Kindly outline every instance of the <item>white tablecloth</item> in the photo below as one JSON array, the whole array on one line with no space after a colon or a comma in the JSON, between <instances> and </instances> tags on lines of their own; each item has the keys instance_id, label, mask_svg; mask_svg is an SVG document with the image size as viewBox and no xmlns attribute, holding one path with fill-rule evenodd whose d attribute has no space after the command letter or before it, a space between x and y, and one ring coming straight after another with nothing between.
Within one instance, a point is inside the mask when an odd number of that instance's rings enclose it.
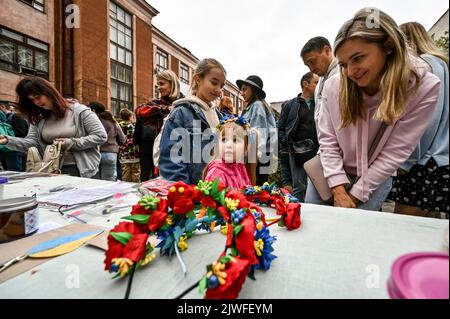
<instances>
[{"instance_id":1,"label":"white tablecloth","mask_svg":"<svg viewBox=\"0 0 450 319\"><path fill-rule=\"evenodd\" d=\"M299 230L289 231L276 225L271 227L271 233L277 236L274 254L279 257L272 262L270 271L256 271L256 281L247 278L239 298L388 298L386 286L392 263L402 254L423 251L443 251L444 236L448 229L448 221L376 212L303 204L302 209L302 226ZM111 280L112 274L103 270L104 251L94 247L84 246L69 254L55 258L37 267L34 272L28 271L0 285L0 298L124 298L127 280ZM201 278L206 270L206 265L216 260L224 248L225 237L218 232L196 235L188 241L189 248L182 254L189 271L184 277L176 257L158 256L152 264L137 271L134 278L131 298L174 298ZM34 191L44 192L57 185L72 183L84 188L109 183L104 181L60 176L47 178L36 178L5 186L5 198L18 196L29 195ZM108 217L101 216L93 218L89 223L111 228L118 223L120 217L127 214L131 209L126 208ZM74 221L52 211L41 209L41 223L52 221L62 224ZM202 298L195 288L186 298ZM264 208L270 218L273 213L272 209Z\"/></svg>"}]
</instances>

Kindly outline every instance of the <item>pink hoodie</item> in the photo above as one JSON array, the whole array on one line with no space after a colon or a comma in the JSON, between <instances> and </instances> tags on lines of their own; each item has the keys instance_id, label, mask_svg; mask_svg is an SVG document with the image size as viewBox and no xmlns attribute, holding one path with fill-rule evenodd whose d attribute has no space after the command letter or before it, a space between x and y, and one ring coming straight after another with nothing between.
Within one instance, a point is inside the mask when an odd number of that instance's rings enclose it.
<instances>
[{"instance_id":1,"label":"pink hoodie","mask_svg":"<svg viewBox=\"0 0 450 319\"><path fill-rule=\"evenodd\" d=\"M205 180L210 181L214 181L216 178L227 187L236 188L241 188L246 185L252 185L246 169L245 164L241 163L226 163L221 160L214 160L208 165Z\"/></svg>"},{"instance_id":2,"label":"pink hoodie","mask_svg":"<svg viewBox=\"0 0 450 319\"><path fill-rule=\"evenodd\" d=\"M336 75L327 80L323 92L323 100L322 109L319 119L319 134L320 154L325 176L331 188L343 184L349 183L346 174L361 176L349 192L362 202L366 202L374 191L390 176L394 175L399 167L409 158L419 141L430 120L437 102L439 90L439 79L428 71L426 66L415 59L416 69L421 78L420 85L416 94L413 93L414 80L411 80L408 94L409 98L404 115L392 125L388 126L376 149L372 158L368 160L368 149L372 143L382 123L372 118L376 110L380 95L379 91L374 97L363 94L363 103L368 109L366 120L358 120L356 124L352 124L343 129L339 130L340 123L339 98L340 74Z\"/></svg>"}]
</instances>

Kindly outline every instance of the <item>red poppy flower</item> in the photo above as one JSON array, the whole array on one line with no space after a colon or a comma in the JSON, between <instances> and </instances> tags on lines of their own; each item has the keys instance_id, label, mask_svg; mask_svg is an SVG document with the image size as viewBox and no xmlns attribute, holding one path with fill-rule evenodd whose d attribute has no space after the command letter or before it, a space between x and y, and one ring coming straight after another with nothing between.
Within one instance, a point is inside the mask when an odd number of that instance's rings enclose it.
<instances>
[{"instance_id":1,"label":"red poppy flower","mask_svg":"<svg viewBox=\"0 0 450 319\"><path fill-rule=\"evenodd\" d=\"M158 210L154 212L153 212L148 221L147 225L149 230L153 232L164 226L165 223L168 216L167 211L162 210Z\"/></svg>"},{"instance_id":2,"label":"red poppy flower","mask_svg":"<svg viewBox=\"0 0 450 319\"><path fill-rule=\"evenodd\" d=\"M139 202L133 206L132 207L131 215L149 215L151 213L151 209L145 209Z\"/></svg>"},{"instance_id":3,"label":"red poppy flower","mask_svg":"<svg viewBox=\"0 0 450 319\"><path fill-rule=\"evenodd\" d=\"M187 184L183 182L176 182L169 188L169 192L167 196L169 205L172 209L175 214L186 214L194 209L194 204L200 201L202 196L201 191L194 190L194 187Z\"/></svg>"},{"instance_id":4,"label":"red poppy flower","mask_svg":"<svg viewBox=\"0 0 450 319\"><path fill-rule=\"evenodd\" d=\"M206 196L201 200L201 204L205 207L209 207L215 209L216 209L217 205L217 202L210 196Z\"/></svg>"},{"instance_id":5,"label":"red poppy flower","mask_svg":"<svg viewBox=\"0 0 450 319\"><path fill-rule=\"evenodd\" d=\"M288 230L293 230L299 228L301 224L300 211L300 207L302 206L298 203L293 203L285 204L283 200L278 200L276 203L277 215L282 215L282 218L284 218L284 222Z\"/></svg>"},{"instance_id":6,"label":"red poppy flower","mask_svg":"<svg viewBox=\"0 0 450 319\"><path fill-rule=\"evenodd\" d=\"M239 190L234 189L232 190L231 190L226 193L226 197L234 200L239 199L238 209L247 208L250 206L250 201L249 203L245 195Z\"/></svg>"},{"instance_id":7,"label":"red poppy flower","mask_svg":"<svg viewBox=\"0 0 450 319\"><path fill-rule=\"evenodd\" d=\"M235 257L234 260L227 262L225 271L227 274L226 281L224 285L220 285L213 289L207 289L205 297L207 299L235 299L237 298L242 287L248 274L249 268L249 264L248 260L239 257Z\"/></svg>"},{"instance_id":8,"label":"red poppy flower","mask_svg":"<svg viewBox=\"0 0 450 319\"><path fill-rule=\"evenodd\" d=\"M261 192L256 195L256 198L262 203L267 203L269 202L271 198L270 194L266 190L262 190Z\"/></svg>"},{"instance_id":9,"label":"red poppy flower","mask_svg":"<svg viewBox=\"0 0 450 319\"><path fill-rule=\"evenodd\" d=\"M242 229L239 233L235 238L235 244L241 258L244 258L249 260L250 265L258 264L258 261L255 255L254 240L254 236L256 224L255 220L252 214L247 213L240 225L243 225Z\"/></svg>"},{"instance_id":10,"label":"red poppy flower","mask_svg":"<svg viewBox=\"0 0 450 319\"><path fill-rule=\"evenodd\" d=\"M298 203L288 203L286 207L286 214L284 220L286 226L288 230L292 230L297 229L299 228L301 224L300 211L300 204Z\"/></svg>"},{"instance_id":11,"label":"red poppy flower","mask_svg":"<svg viewBox=\"0 0 450 319\"><path fill-rule=\"evenodd\" d=\"M111 266L112 259L122 257L125 246L114 238L111 234L107 238L108 245L108 249L105 254L106 256L104 263L105 263L105 270L109 270ZM119 233L123 232L130 233L134 236L137 235L142 234L141 230L134 223L128 222L121 222L113 228L111 232Z\"/></svg>"},{"instance_id":12,"label":"red poppy flower","mask_svg":"<svg viewBox=\"0 0 450 319\"><path fill-rule=\"evenodd\" d=\"M141 260L144 256L146 251L146 247L148 238L148 234L139 234L137 235L133 235L133 236L128 242L125 246L123 252L123 257L131 260L135 262L137 262Z\"/></svg>"}]
</instances>

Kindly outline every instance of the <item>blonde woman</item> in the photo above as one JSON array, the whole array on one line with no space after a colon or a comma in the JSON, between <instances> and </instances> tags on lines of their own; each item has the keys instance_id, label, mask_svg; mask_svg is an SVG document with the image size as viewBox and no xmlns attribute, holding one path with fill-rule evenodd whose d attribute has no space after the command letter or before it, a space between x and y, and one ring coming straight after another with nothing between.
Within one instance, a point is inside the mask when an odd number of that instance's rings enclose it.
<instances>
[{"instance_id":1,"label":"blonde woman","mask_svg":"<svg viewBox=\"0 0 450 319\"><path fill-rule=\"evenodd\" d=\"M214 59L204 59L196 66L191 87L191 95L184 99L177 100L165 124L161 135L159 165L160 174L165 179L171 181L182 181L189 184L196 184L201 179L203 169L210 160L211 154L215 139L214 131L219 122L218 114L211 103L220 97L226 80L226 72L221 63Z\"/></svg>"},{"instance_id":2,"label":"blonde woman","mask_svg":"<svg viewBox=\"0 0 450 319\"><path fill-rule=\"evenodd\" d=\"M441 81L438 101L433 116L418 145L409 159L402 165L393 181L393 187L388 198L395 201L395 212L423 216L433 216L440 217L441 213L446 213L447 219L449 213L448 194L449 169L449 79L448 58L435 44L422 25L416 22L409 22L399 26L407 38L408 43L415 55L427 62L432 73L439 77Z\"/></svg>"},{"instance_id":3,"label":"blonde woman","mask_svg":"<svg viewBox=\"0 0 450 319\"><path fill-rule=\"evenodd\" d=\"M159 165L155 163L154 154L158 152L159 142L159 135L163 126L164 120L171 111L173 102L183 97L180 88L179 80L176 74L170 70L165 70L160 72L156 75L157 83L156 81L157 88L160 98L155 98L140 106L136 110L136 124L133 139L134 144L139 146L139 154L141 174L141 182L147 181L155 176L155 166Z\"/></svg>"},{"instance_id":4,"label":"blonde woman","mask_svg":"<svg viewBox=\"0 0 450 319\"><path fill-rule=\"evenodd\" d=\"M319 119L319 134L320 154L325 176L332 191L333 197L332 204L337 207L379 210L389 193L392 183L392 176L400 166L408 159L429 122L437 101L439 89L439 79L428 71L425 65L409 54L404 36L393 19L381 10L373 8L364 8L356 13L354 17L343 25L337 35L334 46L335 53L340 69L340 74L332 77L326 82L323 93L322 115ZM323 204L313 184L309 182L305 202ZM371 157L368 158L369 149L384 122L387 127ZM353 176L356 181L354 185L349 184Z\"/></svg>"}]
</instances>

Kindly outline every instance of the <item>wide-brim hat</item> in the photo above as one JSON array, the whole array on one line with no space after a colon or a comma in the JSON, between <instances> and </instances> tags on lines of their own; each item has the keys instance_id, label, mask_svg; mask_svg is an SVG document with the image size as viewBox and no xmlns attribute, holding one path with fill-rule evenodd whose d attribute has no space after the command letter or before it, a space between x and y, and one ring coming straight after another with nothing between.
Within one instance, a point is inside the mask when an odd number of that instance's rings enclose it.
<instances>
[{"instance_id":1,"label":"wide-brim hat","mask_svg":"<svg viewBox=\"0 0 450 319\"><path fill-rule=\"evenodd\" d=\"M237 80L236 83L240 90L244 83L249 85L256 89L261 93L261 97L264 99L266 97L266 93L263 90L263 83L262 79L258 76L254 75L249 75L246 80Z\"/></svg>"}]
</instances>

